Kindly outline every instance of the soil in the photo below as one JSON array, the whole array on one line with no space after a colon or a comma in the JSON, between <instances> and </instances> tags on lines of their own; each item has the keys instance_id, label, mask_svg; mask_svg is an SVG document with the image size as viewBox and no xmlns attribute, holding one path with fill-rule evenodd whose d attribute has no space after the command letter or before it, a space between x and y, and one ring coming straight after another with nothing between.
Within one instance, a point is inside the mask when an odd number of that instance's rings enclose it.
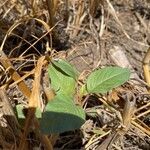
<instances>
[{"instance_id":1,"label":"soil","mask_svg":"<svg viewBox=\"0 0 150 150\"><path fill-rule=\"evenodd\" d=\"M64 2L60 3L61 8L56 15L56 22L60 21L54 30L55 32L55 37L53 34L52 44L52 48L58 52L54 54L54 57L65 57L69 62L75 66L82 75L83 81L88 73L98 68L102 68L106 66L112 66L117 65L122 67L121 64L116 64L111 55L110 54L110 50L115 49L119 47L123 53L124 53L133 69L138 76L138 79L143 82L137 88L132 84L128 82L121 87L116 89L119 99L124 99L124 95L128 95L129 91L135 96L136 104L136 110L145 104L149 103L150 97L146 89L147 88L145 84L143 84L144 80L143 69L143 60L150 45L150 0L114 0L110 1L106 0L96 9L95 15L91 18L87 10L87 4L84 9L85 13L85 17L80 26L73 26L71 19L73 19L72 8L70 8L70 17L68 23L65 22L65 13ZM78 130L61 134L55 144L54 149L74 150L79 149L93 150L98 148L102 143L108 139L109 135L113 134L119 124L116 113L111 111L101 103L96 96L90 96L85 106L87 112L86 123ZM50 40L48 35L45 37L35 45L35 49L32 48L23 56L31 60L27 62L23 60L14 61L10 59L18 58L29 46L26 42L15 36L11 35L6 41L3 50L4 52L11 61L15 68L21 75L32 70L33 69L37 59L41 55L45 55L46 51L46 42ZM150 127L150 113L144 115L139 118L139 123L148 132L145 132L136 126L132 124L129 129L118 141L113 143L111 149L118 150L150 150L150 135L148 135ZM16 29L14 33L28 40L32 44L36 41L31 34L37 37L38 40L45 32L41 25L37 24L33 31L30 31L35 22L29 21ZM21 16L20 12L12 9L4 18L4 12L0 11L1 20L0 21L0 43L2 43L5 34L12 24L16 20ZM17 86L7 88L7 95L11 104L13 107L17 104L22 103L27 106L26 99ZM10 148L12 143L16 142L17 137L14 138L9 125L5 128L3 127L0 131L2 137L0 140L0 149ZM28 138L30 144L30 149L44 149L35 135L32 131ZM119 102L114 101L109 103L116 109L119 109L122 114L122 107ZM5 79L3 75L0 79L0 85L3 86L8 81L9 76ZM111 92L105 95L100 95L99 99L107 99L111 95L113 100L113 94ZM26 84L31 88L33 77L26 78ZM95 134L92 130L96 131L101 128L105 128L105 133L99 133ZM2 111L1 115L2 125L7 124ZM0 10L11 6L11 1L8 5L0 6ZM146 107L146 108L134 115L138 115L141 113L150 109L150 107ZM92 115L87 111L91 111L96 109L97 115ZM111 133L101 138L98 138L110 130L111 128ZM73 31L79 29L77 34L74 37ZM0 63L2 71L6 71L3 65ZM113 9L108 5L112 5ZM104 19L103 25L102 23L102 19ZM6 144L2 144L5 140ZM44 16L38 15L42 18ZM90 140L92 141L90 145Z\"/></svg>"}]
</instances>

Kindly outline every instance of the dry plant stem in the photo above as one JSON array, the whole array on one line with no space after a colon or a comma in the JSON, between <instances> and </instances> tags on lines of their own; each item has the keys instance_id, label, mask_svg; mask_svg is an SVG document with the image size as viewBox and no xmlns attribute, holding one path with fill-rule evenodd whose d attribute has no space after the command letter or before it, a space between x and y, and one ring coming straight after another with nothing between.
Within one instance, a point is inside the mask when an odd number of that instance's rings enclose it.
<instances>
[{"instance_id":1,"label":"dry plant stem","mask_svg":"<svg viewBox=\"0 0 150 150\"><path fill-rule=\"evenodd\" d=\"M101 38L104 32L105 25L104 22L104 8L102 4L101 7L101 15L102 13L101 18L101 23L100 27L99 36Z\"/></svg>"},{"instance_id":2,"label":"dry plant stem","mask_svg":"<svg viewBox=\"0 0 150 150\"><path fill-rule=\"evenodd\" d=\"M6 34L0 47L0 51L2 51L6 40L7 38L15 28L21 24L20 20L19 22L13 24L9 29Z\"/></svg>"},{"instance_id":3,"label":"dry plant stem","mask_svg":"<svg viewBox=\"0 0 150 150\"><path fill-rule=\"evenodd\" d=\"M50 139L51 142L53 146L54 146L59 137L59 134L52 134L49 139Z\"/></svg>"},{"instance_id":4,"label":"dry plant stem","mask_svg":"<svg viewBox=\"0 0 150 150\"><path fill-rule=\"evenodd\" d=\"M4 6L9 0L7 0L3 2L0 6L0 8Z\"/></svg>"},{"instance_id":5,"label":"dry plant stem","mask_svg":"<svg viewBox=\"0 0 150 150\"><path fill-rule=\"evenodd\" d=\"M96 12L96 10L98 6L100 0L90 0L90 4L89 2L90 6L89 5L90 12L90 14L93 18Z\"/></svg>"},{"instance_id":6,"label":"dry plant stem","mask_svg":"<svg viewBox=\"0 0 150 150\"><path fill-rule=\"evenodd\" d=\"M38 8L36 0L31 0L31 2L33 13L32 15L34 16L36 14L37 6Z\"/></svg>"},{"instance_id":7,"label":"dry plant stem","mask_svg":"<svg viewBox=\"0 0 150 150\"><path fill-rule=\"evenodd\" d=\"M7 32L6 36L5 36L3 41L0 47L0 61L5 68L8 69L6 68L11 68L12 71L11 74L12 72L11 76L14 81L18 81L21 77L20 76L13 67L11 63L5 54L2 50L3 50L3 47L7 38L15 28L21 24L21 21L18 22L12 25L10 29ZM30 91L29 89L24 82L25 81L22 81L18 83L18 86L19 88L26 97L29 98L30 96ZM39 22L46 28L47 32L46 34L45 34L32 45L31 45L27 50L31 48L35 44L42 38L48 34L53 28L51 29L49 29L49 26L43 21L39 19L35 18L34 19Z\"/></svg>"},{"instance_id":8,"label":"dry plant stem","mask_svg":"<svg viewBox=\"0 0 150 150\"><path fill-rule=\"evenodd\" d=\"M53 0L53 13L55 16L58 6L59 0Z\"/></svg>"},{"instance_id":9,"label":"dry plant stem","mask_svg":"<svg viewBox=\"0 0 150 150\"><path fill-rule=\"evenodd\" d=\"M78 4L78 8L77 13L75 17L73 26L80 28L79 27L81 26L80 21L82 14L83 16L84 8L84 1L83 0L79 0ZM72 36L74 37L78 34L79 30L78 29L74 29L76 30L73 30L73 32Z\"/></svg>"},{"instance_id":10,"label":"dry plant stem","mask_svg":"<svg viewBox=\"0 0 150 150\"><path fill-rule=\"evenodd\" d=\"M55 96L55 92L50 85L49 76L48 78L48 73L45 73L44 79L43 84L44 82L43 86L44 92L46 96L48 101L51 101Z\"/></svg>"},{"instance_id":11,"label":"dry plant stem","mask_svg":"<svg viewBox=\"0 0 150 150\"><path fill-rule=\"evenodd\" d=\"M89 141L85 146L85 149L88 149L91 145L104 137L108 135L111 131L109 129L109 131L103 134L96 138L94 137L97 135L93 135L91 139ZM95 138L95 139L94 140L94 138Z\"/></svg>"},{"instance_id":12,"label":"dry plant stem","mask_svg":"<svg viewBox=\"0 0 150 150\"><path fill-rule=\"evenodd\" d=\"M125 129L128 130L130 126L133 115L135 111L135 101L136 103L135 98L132 93L128 93L127 96L127 97L124 108L122 118L123 122L123 126L125 126Z\"/></svg>"},{"instance_id":13,"label":"dry plant stem","mask_svg":"<svg viewBox=\"0 0 150 150\"><path fill-rule=\"evenodd\" d=\"M144 20L139 13L136 12L135 14L138 19L145 29L145 33L148 34L150 33L150 31L147 24L144 22Z\"/></svg>"},{"instance_id":14,"label":"dry plant stem","mask_svg":"<svg viewBox=\"0 0 150 150\"><path fill-rule=\"evenodd\" d=\"M34 79L32 92L29 100L29 107L26 120L25 123L24 132L21 138L20 144L19 145L19 149L20 149L24 150L25 142L25 140L28 134L30 126L32 126L33 122L36 125L38 125L38 122L35 117L35 112L37 107L41 108L40 107L40 88L41 74L43 65L45 65L46 64L45 57L44 55L43 57L39 58L38 63L37 61L37 65L35 69L35 77ZM42 141L44 141L44 145L46 148L47 149L51 150L53 149L51 144L49 140L48 141L47 136L41 135ZM36 121L36 122L34 121L35 119Z\"/></svg>"},{"instance_id":15,"label":"dry plant stem","mask_svg":"<svg viewBox=\"0 0 150 150\"><path fill-rule=\"evenodd\" d=\"M16 4L14 4L10 6L8 10L7 10L3 16L3 19L6 18L7 14L14 8Z\"/></svg>"},{"instance_id":16,"label":"dry plant stem","mask_svg":"<svg viewBox=\"0 0 150 150\"><path fill-rule=\"evenodd\" d=\"M113 143L117 140L119 140L117 139L121 136L117 133L118 132L114 133L109 136L107 137L109 138L105 138L107 139L103 142L102 143L96 150L103 150L108 149L106 150L111 150L112 146Z\"/></svg>"},{"instance_id":17,"label":"dry plant stem","mask_svg":"<svg viewBox=\"0 0 150 150\"><path fill-rule=\"evenodd\" d=\"M53 20L53 10L52 12L53 8L53 0L46 0L47 5L49 14L49 26L52 27L54 23Z\"/></svg>"},{"instance_id":18,"label":"dry plant stem","mask_svg":"<svg viewBox=\"0 0 150 150\"><path fill-rule=\"evenodd\" d=\"M69 16L70 15L69 12L69 0L65 0L65 14L64 19L67 23L68 22Z\"/></svg>"},{"instance_id":19,"label":"dry plant stem","mask_svg":"<svg viewBox=\"0 0 150 150\"><path fill-rule=\"evenodd\" d=\"M20 79L16 81L9 85L10 88L14 86L22 81L31 75L34 74L34 70L35 72L34 68L33 70L21 77L20 78Z\"/></svg>"},{"instance_id":20,"label":"dry plant stem","mask_svg":"<svg viewBox=\"0 0 150 150\"><path fill-rule=\"evenodd\" d=\"M142 113L141 113L136 117L139 118L150 113L150 109L146 111Z\"/></svg>"},{"instance_id":21,"label":"dry plant stem","mask_svg":"<svg viewBox=\"0 0 150 150\"><path fill-rule=\"evenodd\" d=\"M140 110L144 109L149 106L150 106L150 102L145 105L137 109L136 112L140 111Z\"/></svg>"},{"instance_id":22,"label":"dry plant stem","mask_svg":"<svg viewBox=\"0 0 150 150\"><path fill-rule=\"evenodd\" d=\"M48 34L50 35L50 39L51 41L51 34L50 34L51 32L59 22L56 23L55 26L54 26L51 28L49 28L48 24L41 20L36 18L34 18L34 19L43 25L47 31L47 32L38 39L31 45L25 50L24 51L20 56L22 56L31 48L43 38Z\"/></svg>"},{"instance_id":23,"label":"dry plant stem","mask_svg":"<svg viewBox=\"0 0 150 150\"><path fill-rule=\"evenodd\" d=\"M95 53L93 58L94 64L93 62L93 67L94 69L98 67L100 65L102 56L101 46L100 42L100 38L98 30L99 30L94 24L94 20L92 16L88 16L90 17L90 26L91 34L96 43L96 48ZM100 56L98 58L95 56ZM100 23L100 20L99 21ZM99 25L100 27L100 24Z\"/></svg>"},{"instance_id":24,"label":"dry plant stem","mask_svg":"<svg viewBox=\"0 0 150 150\"><path fill-rule=\"evenodd\" d=\"M143 122L138 119L136 119L137 120L137 122L133 120L132 123L136 127L141 130L143 133L145 133L150 136L150 128L146 125ZM138 122L138 123L137 123ZM141 125L140 125L141 124Z\"/></svg>"},{"instance_id":25,"label":"dry plant stem","mask_svg":"<svg viewBox=\"0 0 150 150\"><path fill-rule=\"evenodd\" d=\"M46 0L47 5L50 19L49 22L49 24L50 28L54 26L55 22L54 23L54 18L53 18L56 12L56 11L58 4L59 1L57 0Z\"/></svg>"},{"instance_id":26,"label":"dry plant stem","mask_svg":"<svg viewBox=\"0 0 150 150\"><path fill-rule=\"evenodd\" d=\"M33 46L32 45L31 43L24 38L16 34L12 33L12 35L17 37L21 39L21 40L25 42L29 45L32 46L32 47L36 52L40 54L37 49ZM12 50L9 54L10 57L11 55L11 54L15 49L19 48L20 45L21 47L21 42L18 46L13 49Z\"/></svg>"},{"instance_id":27,"label":"dry plant stem","mask_svg":"<svg viewBox=\"0 0 150 150\"><path fill-rule=\"evenodd\" d=\"M148 85L150 86L150 74L149 69L150 55L150 48L149 48L144 58L143 63L143 68L145 79ZM150 93L150 90L149 91Z\"/></svg>"},{"instance_id":28,"label":"dry plant stem","mask_svg":"<svg viewBox=\"0 0 150 150\"><path fill-rule=\"evenodd\" d=\"M5 68L8 69L6 68L11 68L12 72L11 70L11 78L15 81L19 80L21 77L20 76L14 68L10 61L4 53L3 51L0 51L0 61ZM22 93L28 98L30 97L30 91L28 87L27 86L24 81L20 81L18 84L18 86Z\"/></svg>"}]
</instances>

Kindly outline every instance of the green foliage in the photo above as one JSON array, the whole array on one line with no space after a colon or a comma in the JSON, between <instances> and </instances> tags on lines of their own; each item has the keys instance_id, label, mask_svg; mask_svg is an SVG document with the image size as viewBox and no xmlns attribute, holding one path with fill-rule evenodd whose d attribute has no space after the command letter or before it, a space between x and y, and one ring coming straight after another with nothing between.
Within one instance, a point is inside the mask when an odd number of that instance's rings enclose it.
<instances>
[{"instance_id":1,"label":"green foliage","mask_svg":"<svg viewBox=\"0 0 150 150\"><path fill-rule=\"evenodd\" d=\"M15 110L16 116L17 114L18 121L21 126L24 126L25 120L27 114L27 110L24 105L20 104L18 104L17 106L16 104ZM36 108L36 110L35 114L36 118L40 119L42 117L42 113L40 109L38 108Z\"/></svg>"},{"instance_id":2,"label":"green foliage","mask_svg":"<svg viewBox=\"0 0 150 150\"><path fill-rule=\"evenodd\" d=\"M91 73L87 80L87 89L88 93L103 93L101 94L108 92L110 90L111 90L116 87L121 85L126 82L129 78L130 77L130 73L129 69L117 67L105 67L107 68L99 69Z\"/></svg>"},{"instance_id":3,"label":"green foliage","mask_svg":"<svg viewBox=\"0 0 150 150\"><path fill-rule=\"evenodd\" d=\"M80 93L80 97L84 97L83 96L88 94L88 92L86 88L86 85L85 84L81 86L79 93Z\"/></svg>"},{"instance_id":4,"label":"green foliage","mask_svg":"<svg viewBox=\"0 0 150 150\"><path fill-rule=\"evenodd\" d=\"M64 61L53 61L53 62L49 67L48 71L51 82L51 85L54 90L55 90L56 94L62 94L71 95L75 94L76 81L75 78L77 78L77 75L75 71L73 71L75 70L70 68L72 67L68 64L67 66L67 62L64 63ZM63 63L64 65L65 63L65 67L62 67Z\"/></svg>"},{"instance_id":5,"label":"green foliage","mask_svg":"<svg viewBox=\"0 0 150 150\"><path fill-rule=\"evenodd\" d=\"M74 100L75 97L80 99L85 95L93 93L105 93L114 88L124 83L128 80L130 75L130 71L128 69L117 67L108 67L94 71L91 73L87 79L87 82L80 87L80 89L76 87L78 83L77 78L78 80L78 73L75 68L66 61L65 61L61 59L59 60L53 60L48 69L49 76L51 83L51 85L56 94L56 95L52 100L48 102L43 113L41 113L40 109L37 108L35 114L37 118L41 118L40 121L40 127L41 131L45 134L60 133L67 131L74 130L80 128L81 126L85 121L85 113L83 109L79 106L75 105ZM25 117L23 111L23 107L22 105L18 105L16 106L16 110L18 117L19 118L24 119ZM92 112L87 115L95 116L96 114L95 110L92 111ZM98 134L103 134L103 131L98 131L97 135ZM78 89L80 91L75 91ZM77 94L78 93L77 97L75 94Z\"/></svg>"},{"instance_id":6,"label":"green foliage","mask_svg":"<svg viewBox=\"0 0 150 150\"><path fill-rule=\"evenodd\" d=\"M48 71L50 80L51 80L51 85L53 89L54 89L56 93L56 97L46 105L45 111L43 114L40 124L41 129L45 134L54 133L60 133L65 131L72 130L79 128L84 123L85 119L85 113L83 109L78 106L75 105L73 101L74 101L73 97L74 97L77 82L78 74L77 70L66 61L65 61L61 59L59 60L53 60L49 67Z\"/></svg>"},{"instance_id":7,"label":"green foliage","mask_svg":"<svg viewBox=\"0 0 150 150\"><path fill-rule=\"evenodd\" d=\"M24 106L22 104L18 104L17 106L16 104L16 113L18 118L21 119L25 119L25 116L23 112Z\"/></svg>"},{"instance_id":8,"label":"green foliage","mask_svg":"<svg viewBox=\"0 0 150 150\"><path fill-rule=\"evenodd\" d=\"M52 133L59 133L80 128L80 126L84 123L85 119L85 114L83 109L78 106L75 105L72 97L66 95L58 94L53 100L48 103L43 114L43 116L40 123L40 127L43 133L47 134Z\"/></svg>"},{"instance_id":9,"label":"green foliage","mask_svg":"<svg viewBox=\"0 0 150 150\"><path fill-rule=\"evenodd\" d=\"M25 110L24 112L25 108L24 105L20 104L16 105L16 110L15 108L17 116L19 119L25 119L25 113L24 115ZM40 109L41 108L36 108L36 110L35 114L36 118L41 118L42 117L42 113Z\"/></svg>"},{"instance_id":10,"label":"green foliage","mask_svg":"<svg viewBox=\"0 0 150 150\"><path fill-rule=\"evenodd\" d=\"M77 68L75 68L70 64L64 60L60 59L56 61L56 60L52 61L52 63L56 66L55 69L56 67L62 71L60 72L63 72L70 77L76 80L77 80L78 75L78 71L75 69Z\"/></svg>"}]
</instances>

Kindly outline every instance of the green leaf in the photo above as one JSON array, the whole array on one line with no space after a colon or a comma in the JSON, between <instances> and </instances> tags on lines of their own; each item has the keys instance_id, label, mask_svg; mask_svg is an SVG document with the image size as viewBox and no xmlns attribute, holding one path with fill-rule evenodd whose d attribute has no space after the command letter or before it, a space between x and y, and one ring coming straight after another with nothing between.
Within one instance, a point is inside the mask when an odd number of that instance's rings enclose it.
<instances>
[{"instance_id":1,"label":"green leaf","mask_svg":"<svg viewBox=\"0 0 150 150\"><path fill-rule=\"evenodd\" d=\"M83 96L88 94L85 83L84 85L82 85L79 91L79 96L83 97Z\"/></svg>"},{"instance_id":2,"label":"green leaf","mask_svg":"<svg viewBox=\"0 0 150 150\"><path fill-rule=\"evenodd\" d=\"M71 77L70 77L63 72L59 69L53 65L50 65L48 71L51 82L51 85L54 90L55 90L56 94L64 94L73 95L75 93L76 81Z\"/></svg>"},{"instance_id":3,"label":"green leaf","mask_svg":"<svg viewBox=\"0 0 150 150\"><path fill-rule=\"evenodd\" d=\"M40 122L40 126L41 130L44 134L59 133L76 129L80 128L81 126L85 121L85 114L84 110L80 107L75 105L72 97L64 95L57 95L54 99L47 104L46 109Z\"/></svg>"},{"instance_id":4,"label":"green leaf","mask_svg":"<svg viewBox=\"0 0 150 150\"><path fill-rule=\"evenodd\" d=\"M91 73L87 80L87 89L88 93L105 93L114 88L121 85L126 82L129 78L130 77L130 73L129 69L125 68L115 67L105 67L107 68L99 69Z\"/></svg>"},{"instance_id":5,"label":"green leaf","mask_svg":"<svg viewBox=\"0 0 150 150\"><path fill-rule=\"evenodd\" d=\"M37 106L35 114L36 118L42 118L42 113L40 108L38 107Z\"/></svg>"},{"instance_id":6,"label":"green leaf","mask_svg":"<svg viewBox=\"0 0 150 150\"><path fill-rule=\"evenodd\" d=\"M21 104L17 104L19 105L16 105L16 111L18 119L25 119L25 114L24 116L25 109L27 114L27 108L23 107L25 106ZM36 108L35 116L38 118L41 118L42 117L42 113L40 109L41 108Z\"/></svg>"},{"instance_id":7,"label":"green leaf","mask_svg":"<svg viewBox=\"0 0 150 150\"><path fill-rule=\"evenodd\" d=\"M17 117L20 119L25 119L25 116L23 112L24 106L22 104L18 104L17 106L16 104L16 109Z\"/></svg>"},{"instance_id":8,"label":"green leaf","mask_svg":"<svg viewBox=\"0 0 150 150\"><path fill-rule=\"evenodd\" d=\"M60 59L56 61L56 60L52 61L52 63L56 66L67 75L71 77L76 80L78 76L78 72L71 64L66 61L62 59Z\"/></svg>"}]
</instances>

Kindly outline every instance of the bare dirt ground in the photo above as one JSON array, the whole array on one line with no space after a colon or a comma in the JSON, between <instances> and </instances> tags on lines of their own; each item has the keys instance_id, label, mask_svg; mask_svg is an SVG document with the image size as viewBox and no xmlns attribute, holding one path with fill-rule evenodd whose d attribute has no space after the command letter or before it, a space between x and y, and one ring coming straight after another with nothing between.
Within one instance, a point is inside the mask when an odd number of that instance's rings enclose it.
<instances>
[{"instance_id":1,"label":"bare dirt ground","mask_svg":"<svg viewBox=\"0 0 150 150\"><path fill-rule=\"evenodd\" d=\"M69 7L69 16L66 16L65 2L60 0L59 8L54 19L57 25L54 29L55 33L55 36L52 40L53 57L57 58L64 57L76 67L82 75L82 79L84 80L88 73L92 70L106 66L115 65L122 67L129 67L133 73L134 82L129 82L105 95L95 96L90 96L84 105L87 115L85 124L78 130L61 134L55 142L54 149L81 149L92 150L97 149L101 150L105 149L124 150L150 150L150 114L149 112L150 106L148 106L143 109L140 108L150 103L150 96L147 90L147 85L144 80L143 67L143 61L150 44L150 0L105 0L99 2L94 12L90 14L88 8L88 1L85 1L81 15L78 22L77 20L78 6L78 1L71 1ZM52 36L47 35L36 43L34 46L30 46L44 35L46 31L40 23L34 20L26 21L29 13L31 16L33 12L36 12L34 17L42 19L46 22L48 22L48 13L45 2L40 1L34 11L31 8L30 3L15 0L13 1L3 1L0 4L0 44L3 44L4 38L7 32L14 23L19 20L22 19L20 26L12 28L16 28L7 39L4 44L3 49L0 50L4 52L19 74L22 76L30 72L34 67L39 57L47 52L46 43ZM3 53L0 53L0 74L0 83L1 87L7 85L7 96L5 95L9 100L10 104L0 105L0 117L1 123L0 136L0 149L16 149L19 137L14 133L15 129L4 115L5 106L6 107L10 106L14 108L16 104L21 103L27 106L27 100L16 85L10 79L11 77L9 67L7 68L2 60L4 56ZM123 113L123 104L129 95L135 100L135 108L127 111L135 112L130 127L124 132L119 135L115 134L120 128L120 122L118 118L117 111ZM44 149L36 135L32 132L27 136L29 143L29 149ZM31 88L33 77L29 76L25 81L28 87ZM105 100L109 106L115 109L109 109L107 105L104 104ZM20 37L27 40L22 40ZM76 9L76 14L74 13Z\"/></svg>"}]
</instances>

